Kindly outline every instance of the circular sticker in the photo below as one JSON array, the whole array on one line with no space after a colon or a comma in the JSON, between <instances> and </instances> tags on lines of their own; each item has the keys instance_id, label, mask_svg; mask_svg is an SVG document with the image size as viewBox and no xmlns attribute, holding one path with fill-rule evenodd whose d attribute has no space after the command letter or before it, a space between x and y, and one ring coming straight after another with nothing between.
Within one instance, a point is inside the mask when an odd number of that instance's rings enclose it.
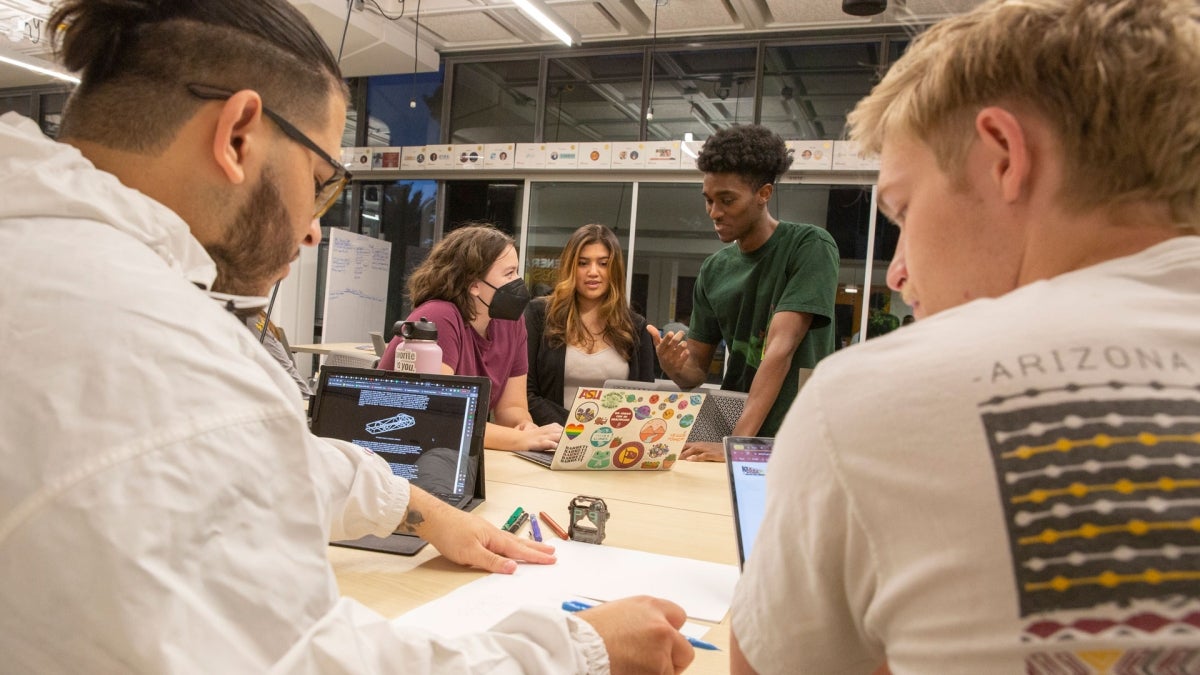
<instances>
[{"instance_id":1,"label":"circular sticker","mask_svg":"<svg viewBox=\"0 0 1200 675\"><path fill-rule=\"evenodd\" d=\"M623 469L629 468L636 465L642 458L644 454L644 447L640 442L631 441L618 448L614 453L612 459L613 466Z\"/></svg>"},{"instance_id":2,"label":"circular sticker","mask_svg":"<svg viewBox=\"0 0 1200 675\"><path fill-rule=\"evenodd\" d=\"M650 404L654 404L658 403L659 399L660 398L658 394L654 394L650 396L648 400Z\"/></svg>"},{"instance_id":3,"label":"circular sticker","mask_svg":"<svg viewBox=\"0 0 1200 675\"><path fill-rule=\"evenodd\" d=\"M694 414L688 413L680 416L678 423L680 427L685 429L690 427L694 423L695 419Z\"/></svg>"},{"instance_id":4,"label":"circular sticker","mask_svg":"<svg viewBox=\"0 0 1200 675\"><path fill-rule=\"evenodd\" d=\"M590 438L590 443L595 447L604 447L609 443L613 435L613 430L609 427L598 427L592 434Z\"/></svg>"},{"instance_id":5,"label":"circular sticker","mask_svg":"<svg viewBox=\"0 0 1200 675\"><path fill-rule=\"evenodd\" d=\"M633 417L632 411L628 408L619 408L610 414L610 423L613 428L622 428L629 424Z\"/></svg>"},{"instance_id":6,"label":"circular sticker","mask_svg":"<svg viewBox=\"0 0 1200 675\"><path fill-rule=\"evenodd\" d=\"M689 404L687 399L680 399L677 403L677 407L679 410L683 410L687 408Z\"/></svg>"},{"instance_id":7,"label":"circular sticker","mask_svg":"<svg viewBox=\"0 0 1200 675\"><path fill-rule=\"evenodd\" d=\"M581 423L587 423L594 419L598 413L599 409L598 405L594 402L585 402L578 407L574 413L574 418Z\"/></svg>"},{"instance_id":8,"label":"circular sticker","mask_svg":"<svg viewBox=\"0 0 1200 675\"><path fill-rule=\"evenodd\" d=\"M672 409L668 409L663 412L663 419L668 420L673 418L675 411Z\"/></svg>"},{"instance_id":9,"label":"circular sticker","mask_svg":"<svg viewBox=\"0 0 1200 675\"><path fill-rule=\"evenodd\" d=\"M638 420L642 420L646 419L650 417L652 412L650 406L643 405L636 408L634 412L635 415Z\"/></svg>"},{"instance_id":10,"label":"circular sticker","mask_svg":"<svg viewBox=\"0 0 1200 675\"><path fill-rule=\"evenodd\" d=\"M666 433L667 429L667 425L665 421L660 419L651 419L642 426L639 432L639 436L642 441L648 443L652 443L661 439Z\"/></svg>"},{"instance_id":11,"label":"circular sticker","mask_svg":"<svg viewBox=\"0 0 1200 675\"><path fill-rule=\"evenodd\" d=\"M620 392L613 392L611 391L604 394L600 404L605 408L610 409L615 408L622 403L622 396Z\"/></svg>"}]
</instances>

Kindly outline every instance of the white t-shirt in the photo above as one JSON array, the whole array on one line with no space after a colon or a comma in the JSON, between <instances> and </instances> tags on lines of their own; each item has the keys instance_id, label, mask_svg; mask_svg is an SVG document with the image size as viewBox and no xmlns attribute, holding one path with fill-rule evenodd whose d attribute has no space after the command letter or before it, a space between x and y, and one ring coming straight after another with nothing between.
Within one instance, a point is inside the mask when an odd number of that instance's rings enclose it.
<instances>
[{"instance_id":1,"label":"white t-shirt","mask_svg":"<svg viewBox=\"0 0 1200 675\"><path fill-rule=\"evenodd\" d=\"M998 299L972 302L827 358L802 391L782 426L768 472L768 510L733 603L733 630L748 660L760 673L869 673L886 659L893 673L1092 673L1142 663L1143 672L1183 672L1200 661L1200 339L1200 236L1171 239L1144 252L1026 286Z\"/></svg>"}]
</instances>

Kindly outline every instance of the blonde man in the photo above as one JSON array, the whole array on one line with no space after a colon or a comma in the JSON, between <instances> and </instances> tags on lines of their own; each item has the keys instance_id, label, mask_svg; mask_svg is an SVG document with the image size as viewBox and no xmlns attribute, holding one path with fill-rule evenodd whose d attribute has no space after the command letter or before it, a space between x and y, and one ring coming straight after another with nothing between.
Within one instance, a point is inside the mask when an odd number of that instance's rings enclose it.
<instances>
[{"instance_id":1,"label":"blonde man","mask_svg":"<svg viewBox=\"0 0 1200 675\"><path fill-rule=\"evenodd\" d=\"M921 322L821 363L785 420L768 474L768 509L733 604L734 673L869 673L886 663L893 673L991 673L1194 672L1199 661L1200 485L1200 187L1200 8L1194 0L1022 0L987 2L924 33L850 117L851 136L880 155L879 204L902 231L888 277Z\"/></svg>"}]
</instances>

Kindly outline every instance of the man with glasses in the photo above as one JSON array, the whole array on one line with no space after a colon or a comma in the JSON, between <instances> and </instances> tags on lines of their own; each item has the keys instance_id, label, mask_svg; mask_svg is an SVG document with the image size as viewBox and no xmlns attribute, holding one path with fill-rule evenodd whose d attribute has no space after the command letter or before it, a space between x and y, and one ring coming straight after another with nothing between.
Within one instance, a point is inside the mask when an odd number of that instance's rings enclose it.
<instances>
[{"instance_id":1,"label":"man with glasses","mask_svg":"<svg viewBox=\"0 0 1200 675\"><path fill-rule=\"evenodd\" d=\"M11 114L0 118L0 270L0 352L0 643L5 669L22 672L598 672L679 672L694 655L677 629L684 619L681 608L649 597L616 602L571 617L560 612L520 610L487 633L446 640L397 626L339 594L326 557L327 541L402 530L423 536L451 561L511 574L519 561L553 564L551 547L519 539L411 487L368 450L311 436L292 381L228 310L255 308L303 246L319 243L318 217L339 195L350 176L336 160L345 119L345 93L337 63L307 21L286 0L68 0L48 20L67 67L83 75L64 115L60 144L42 137L34 122Z\"/></svg>"}]
</instances>

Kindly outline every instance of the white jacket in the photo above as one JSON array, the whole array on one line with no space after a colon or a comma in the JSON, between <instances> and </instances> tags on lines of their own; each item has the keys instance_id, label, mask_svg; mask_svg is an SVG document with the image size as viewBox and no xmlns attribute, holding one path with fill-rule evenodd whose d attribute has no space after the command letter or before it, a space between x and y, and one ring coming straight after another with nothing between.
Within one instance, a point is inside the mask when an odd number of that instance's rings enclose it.
<instances>
[{"instance_id":1,"label":"white jacket","mask_svg":"<svg viewBox=\"0 0 1200 675\"><path fill-rule=\"evenodd\" d=\"M94 168L75 148L45 139L32 121L10 114L0 117L0 496L0 655L12 672L455 672L576 672L608 670L602 640L586 623L559 613L520 611L491 632L449 641L394 625L352 600L340 598L325 552L328 540L391 533L407 506L408 488L379 457L348 443L317 439L308 432L295 384L237 320L197 287L211 284L215 265L177 214Z\"/></svg>"}]
</instances>

